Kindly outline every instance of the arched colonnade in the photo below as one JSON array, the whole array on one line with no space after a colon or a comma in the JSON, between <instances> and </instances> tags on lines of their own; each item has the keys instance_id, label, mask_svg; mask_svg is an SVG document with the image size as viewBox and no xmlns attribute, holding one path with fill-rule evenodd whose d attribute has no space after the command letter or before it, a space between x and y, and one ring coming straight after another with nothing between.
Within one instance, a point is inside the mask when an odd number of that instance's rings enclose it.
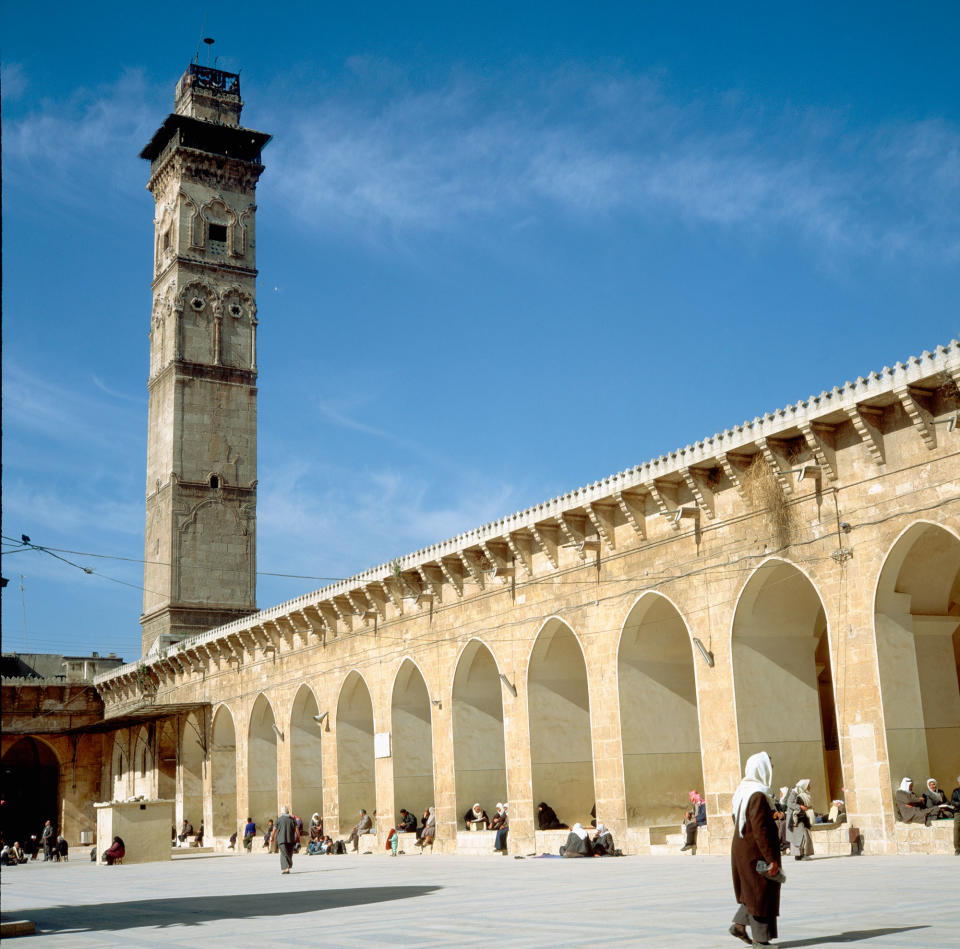
<instances>
[{"instance_id":1,"label":"arched colonnade","mask_svg":"<svg viewBox=\"0 0 960 949\"><path fill-rule=\"evenodd\" d=\"M682 604L652 590L631 603L603 650L563 617L542 620L527 640L471 637L425 671L415 653L397 656L378 682L366 667L300 684L284 705L268 688L243 706L220 705L212 714L206 811L202 803L204 742L182 731L178 756L178 821L184 813L207 813L217 838L227 838L249 814L261 825L287 801L305 822L317 810L335 833L348 834L360 809L380 810L379 830L386 831L402 806L417 814L437 804L440 833L449 839L474 800L491 812L496 801L510 801L513 824L532 831L536 802L547 799L565 823L586 822L595 803L601 820L622 830L677 824L691 789L712 792L720 808L737 780L742 761L760 748L770 752L780 784L811 777L817 809L823 809L846 788L842 734L845 710L841 632L817 579L800 564L774 556L747 572L730 606L727 631L706 644L695 641ZM902 533L882 560L876 587L874 637L887 755L887 780L897 784L900 774L955 776L960 735L960 538L940 526L920 522ZM710 688L722 696L724 659L730 680L729 729L703 708ZM159 783L169 782L167 745L161 731L156 753ZM717 787L715 758L726 762ZM246 754L239 754L239 736L246 736ZM732 735L735 749L722 758Z\"/></svg>"}]
</instances>

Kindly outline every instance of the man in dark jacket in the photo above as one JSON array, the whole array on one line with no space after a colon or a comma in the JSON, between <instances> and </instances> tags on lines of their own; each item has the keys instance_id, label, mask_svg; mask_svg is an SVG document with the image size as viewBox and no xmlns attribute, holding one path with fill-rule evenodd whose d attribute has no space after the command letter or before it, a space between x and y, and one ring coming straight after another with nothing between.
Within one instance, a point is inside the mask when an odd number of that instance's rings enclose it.
<instances>
[{"instance_id":1,"label":"man in dark jacket","mask_svg":"<svg viewBox=\"0 0 960 949\"><path fill-rule=\"evenodd\" d=\"M403 808L400 811L400 818L398 823L397 830L402 833L416 832L417 824L417 818L407 810Z\"/></svg>"},{"instance_id":2,"label":"man in dark jacket","mask_svg":"<svg viewBox=\"0 0 960 949\"><path fill-rule=\"evenodd\" d=\"M276 840L280 854L281 872L288 875L292 864L292 858L295 844L299 838L296 822L290 814L290 806L284 805L276 826Z\"/></svg>"}]
</instances>

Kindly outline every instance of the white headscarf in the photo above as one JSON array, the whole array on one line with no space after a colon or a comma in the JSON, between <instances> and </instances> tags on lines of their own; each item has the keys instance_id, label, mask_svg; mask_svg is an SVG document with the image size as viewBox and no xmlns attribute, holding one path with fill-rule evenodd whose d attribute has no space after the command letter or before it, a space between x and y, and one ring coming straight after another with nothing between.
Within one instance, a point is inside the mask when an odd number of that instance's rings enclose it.
<instances>
[{"instance_id":1,"label":"white headscarf","mask_svg":"<svg viewBox=\"0 0 960 949\"><path fill-rule=\"evenodd\" d=\"M504 809L504 806L502 802L498 802L496 806L496 809L498 814L502 814Z\"/></svg>"},{"instance_id":2,"label":"white headscarf","mask_svg":"<svg viewBox=\"0 0 960 949\"><path fill-rule=\"evenodd\" d=\"M482 813L482 809L479 803L475 803L472 808L472 812L477 818L481 817Z\"/></svg>"},{"instance_id":3,"label":"white headscarf","mask_svg":"<svg viewBox=\"0 0 960 949\"><path fill-rule=\"evenodd\" d=\"M798 802L809 807L812 803L812 797L809 791L810 779L802 779L796 784L794 789L796 793Z\"/></svg>"},{"instance_id":4,"label":"white headscarf","mask_svg":"<svg viewBox=\"0 0 960 949\"><path fill-rule=\"evenodd\" d=\"M785 802L789 791L788 787L784 786L779 788L779 801Z\"/></svg>"},{"instance_id":5,"label":"white headscarf","mask_svg":"<svg viewBox=\"0 0 960 949\"><path fill-rule=\"evenodd\" d=\"M907 792L910 792L910 785L913 783L911 778L907 777L904 777L901 782L899 790Z\"/></svg>"},{"instance_id":6,"label":"white headscarf","mask_svg":"<svg viewBox=\"0 0 960 949\"><path fill-rule=\"evenodd\" d=\"M763 793L772 807L770 784L772 780L772 765L767 752L760 752L753 755L747 760L744 772L744 777L734 794L732 804L734 817L740 836L742 837L746 819L746 806L753 794L758 792Z\"/></svg>"},{"instance_id":7,"label":"white headscarf","mask_svg":"<svg viewBox=\"0 0 960 949\"><path fill-rule=\"evenodd\" d=\"M588 836L587 832L585 831L580 823L575 823L571 831L576 834L581 840L586 840Z\"/></svg>"},{"instance_id":8,"label":"white headscarf","mask_svg":"<svg viewBox=\"0 0 960 949\"><path fill-rule=\"evenodd\" d=\"M603 835L607 832L605 826L601 823L597 822L596 829L598 837Z\"/></svg>"}]
</instances>

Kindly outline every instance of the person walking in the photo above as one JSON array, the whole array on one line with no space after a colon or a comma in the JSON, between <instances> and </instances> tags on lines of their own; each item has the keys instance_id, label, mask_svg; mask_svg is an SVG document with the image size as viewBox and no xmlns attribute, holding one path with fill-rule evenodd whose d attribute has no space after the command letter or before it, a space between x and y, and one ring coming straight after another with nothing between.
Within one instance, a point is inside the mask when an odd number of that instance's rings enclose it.
<instances>
[{"instance_id":1,"label":"person walking","mask_svg":"<svg viewBox=\"0 0 960 949\"><path fill-rule=\"evenodd\" d=\"M729 930L731 935L754 947L770 944L770 940L778 935L777 922L779 911L781 882L779 833L773 817L771 786L772 778L772 762L766 752L759 752L747 760L743 779L733 796L733 812L734 828L731 854L734 891L738 907ZM765 873L758 872L757 863L762 860L767 864ZM751 929L752 939L747 934L747 924Z\"/></svg>"},{"instance_id":2,"label":"person walking","mask_svg":"<svg viewBox=\"0 0 960 949\"><path fill-rule=\"evenodd\" d=\"M276 826L276 841L280 855L281 872L289 875L292 862L294 846L298 841L297 825L290 813L289 805L284 805Z\"/></svg>"}]
</instances>

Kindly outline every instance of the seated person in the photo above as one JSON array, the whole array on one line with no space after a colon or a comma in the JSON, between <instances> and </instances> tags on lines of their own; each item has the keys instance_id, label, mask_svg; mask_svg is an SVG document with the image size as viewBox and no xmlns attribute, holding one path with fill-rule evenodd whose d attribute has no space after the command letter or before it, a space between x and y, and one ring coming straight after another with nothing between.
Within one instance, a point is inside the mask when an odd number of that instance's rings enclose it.
<instances>
[{"instance_id":1,"label":"seated person","mask_svg":"<svg viewBox=\"0 0 960 949\"><path fill-rule=\"evenodd\" d=\"M247 852L251 852L252 846L252 841L257 832L255 823L252 818L248 816L247 822L243 831L243 846Z\"/></svg>"},{"instance_id":2,"label":"seated person","mask_svg":"<svg viewBox=\"0 0 960 949\"><path fill-rule=\"evenodd\" d=\"M827 823L841 823L846 820L845 805L842 800L835 799L831 803L827 818Z\"/></svg>"},{"instance_id":3,"label":"seated person","mask_svg":"<svg viewBox=\"0 0 960 949\"><path fill-rule=\"evenodd\" d=\"M405 808L401 808L400 813L400 818L397 827L398 831L402 833L416 833L417 827L417 818Z\"/></svg>"},{"instance_id":4,"label":"seated person","mask_svg":"<svg viewBox=\"0 0 960 949\"><path fill-rule=\"evenodd\" d=\"M56 852L59 860L64 862L68 861L69 846L67 841L62 834L59 834L57 838L56 847Z\"/></svg>"},{"instance_id":5,"label":"seated person","mask_svg":"<svg viewBox=\"0 0 960 949\"><path fill-rule=\"evenodd\" d=\"M509 828L509 823L508 806L505 804L497 804L498 816L493 820L497 824L494 845L494 851L507 855L507 840Z\"/></svg>"},{"instance_id":6,"label":"seated person","mask_svg":"<svg viewBox=\"0 0 960 949\"><path fill-rule=\"evenodd\" d=\"M954 808L948 802L945 792L939 789L936 779L928 778L926 789L924 793L925 804L929 807L935 807L939 809L938 819L953 819Z\"/></svg>"},{"instance_id":7,"label":"seated person","mask_svg":"<svg viewBox=\"0 0 960 949\"><path fill-rule=\"evenodd\" d=\"M17 864L23 864L27 863L27 856L25 852L22 848L19 842L14 842L13 846L10 849L10 854Z\"/></svg>"},{"instance_id":8,"label":"seated person","mask_svg":"<svg viewBox=\"0 0 960 949\"><path fill-rule=\"evenodd\" d=\"M615 856L619 855L615 847L611 832L602 823L598 823L596 827L596 833L591 842L593 855L598 857L607 856Z\"/></svg>"},{"instance_id":9,"label":"seated person","mask_svg":"<svg viewBox=\"0 0 960 949\"><path fill-rule=\"evenodd\" d=\"M365 809L361 809L358 824L353 827L347 842L353 842L353 846L354 852L358 852L359 846L359 836L365 834L370 834L374 833L372 820Z\"/></svg>"},{"instance_id":10,"label":"seated person","mask_svg":"<svg viewBox=\"0 0 960 949\"><path fill-rule=\"evenodd\" d=\"M924 823L928 825L933 818L939 811L939 807L928 807L924 798L913 793L913 781L908 777L902 779L900 787L895 794L895 805L899 821L907 823Z\"/></svg>"},{"instance_id":11,"label":"seated person","mask_svg":"<svg viewBox=\"0 0 960 949\"><path fill-rule=\"evenodd\" d=\"M269 850L271 845L271 841L275 831L274 819L269 819L267 828L263 836L263 847Z\"/></svg>"},{"instance_id":12,"label":"seated person","mask_svg":"<svg viewBox=\"0 0 960 949\"><path fill-rule=\"evenodd\" d=\"M480 803L476 803L464 814L464 821L468 830L472 829L474 824L482 824L483 829L489 828L489 819L485 810L481 808Z\"/></svg>"},{"instance_id":13,"label":"seated person","mask_svg":"<svg viewBox=\"0 0 960 949\"><path fill-rule=\"evenodd\" d=\"M318 812L315 812L310 820L309 829L309 844L315 843L319 844L323 839L323 821Z\"/></svg>"},{"instance_id":14,"label":"seated person","mask_svg":"<svg viewBox=\"0 0 960 949\"><path fill-rule=\"evenodd\" d=\"M121 861L125 855L125 848L123 840L119 836L115 836L110 848L104 852L104 859L108 865L113 865L117 862Z\"/></svg>"},{"instance_id":15,"label":"seated person","mask_svg":"<svg viewBox=\"0 0 960 949\"><path fill-rule=\"evenodd\" d=\"M587 832L580 823L575 823L569 834L565 845L560 847L559 852L562 857L568 858L593 857L592 846Z\"/></svg>"},{"instance_id":16,"label":"seated person","mask_svg":"<svg viewBox=\"0 0 960 949\"><path fill-rule=\"evenodd\" d=\"M12 848L5 844L0 851L0 865L5 866L15 866L17 863L11 852Z\"/></svg>"},{"instance_id":17,"label":"seated person","mask_svg":"<svg viewBox=\"0 0 960 949\"><path fill-rule=\"evenodd\" d=\"M419 843L419 841L429 818L429 808L426 808L421 817L421 822L419 827L416 831L416 838Z\"/></svg>"},{"instance_id":18,"label":"seated person","mask_svg":"<svg viewBox=\"0 0 960 949\"><path fill-rule=\"evenodd\" d=\"M504 806L502 802L497 802L496 808L496 812L489 824L489 829L495 831L500 829L506 818Z\"/></svg>"},{"instance_id":19,"label":"seated person","mask_svg":"<svg viewBox=\"0 0 960 949\"><path fill-rule=\"evenodd\" d=\"M428 845L432 846L436 833L436 823L434 807L432 806L427 809L424 825L421 830L417 845L422 848Z\"/></svg>"},{"instance_id":20,"label":"seated person","mask_svg":"<svg viewBox=\"0 0 960 949\"><path fill-rule=\"evenodd\" d=\"M194 829L192 824L186 819L184 819L181 831L177 838L181 843L185 843L187 836L194 836Z\"/></svg>"},{"instance_id":21,"label":"seated person","mask_svg":"<svg viewBox=\"0 0 960 949\"><path fill-rule=\"evenodd\" d=\"M559 822L555 811L545 802L541 801L538 807L538 826L540 830L561 829L567 829L567 826Z\"/></svg>"}]
</instances>

